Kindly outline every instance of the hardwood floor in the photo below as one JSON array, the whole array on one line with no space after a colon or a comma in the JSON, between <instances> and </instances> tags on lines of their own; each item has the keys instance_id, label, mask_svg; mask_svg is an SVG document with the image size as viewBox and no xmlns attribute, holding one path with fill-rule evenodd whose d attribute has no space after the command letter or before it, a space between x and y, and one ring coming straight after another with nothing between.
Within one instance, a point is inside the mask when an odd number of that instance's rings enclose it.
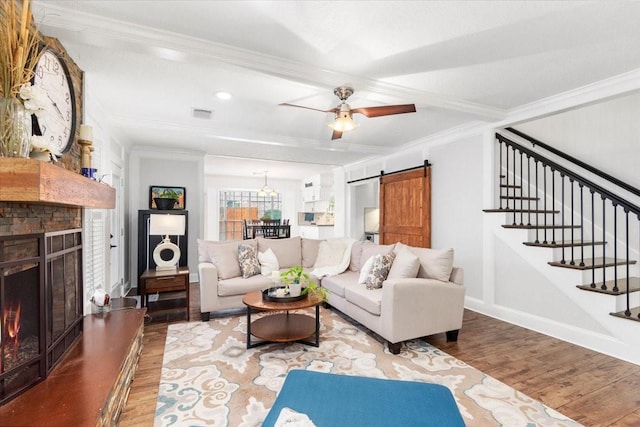
<instances>
[{"instance_id":1,"label":"hardwood floor","mask_svg":"<svg viewBox=\"0 0 640 427\"><path fill-rule=\"evenodd\" d=\"M589 427L620 426L640 426L640 366L625 362L596 352L470 311L465 309L464 323L457 343L447 343L444 334L428 337L426 341L489 375L546 404L567 416ZM121 417L121 426L152 426L153 422L167 327L168 323L153 323L145 325L144 347L126 407ZM190 289L192 322L200 318L198 284L192 283Z\"/></svg>"}]
</instances>

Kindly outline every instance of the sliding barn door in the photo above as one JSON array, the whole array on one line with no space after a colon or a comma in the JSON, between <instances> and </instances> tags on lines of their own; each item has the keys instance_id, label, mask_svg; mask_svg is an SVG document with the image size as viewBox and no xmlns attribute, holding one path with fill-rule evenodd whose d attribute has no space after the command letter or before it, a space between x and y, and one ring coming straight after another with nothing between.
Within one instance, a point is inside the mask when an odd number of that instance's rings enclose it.
<instances>
[{"instance_id":1,"label":"sliding barn door","mask_svg":"<svg viewBox=\"0 0 640 427\"><path fill-rule=\"evenodd\" d=\"M430 167L425 167L404 172L384 175L380 178L380 224L379 235L381 244L392 244L396 242L401 242L411 246L420 247L431 247L431 211L430 206L431 202Z\"/></svg>"}]
</instances>

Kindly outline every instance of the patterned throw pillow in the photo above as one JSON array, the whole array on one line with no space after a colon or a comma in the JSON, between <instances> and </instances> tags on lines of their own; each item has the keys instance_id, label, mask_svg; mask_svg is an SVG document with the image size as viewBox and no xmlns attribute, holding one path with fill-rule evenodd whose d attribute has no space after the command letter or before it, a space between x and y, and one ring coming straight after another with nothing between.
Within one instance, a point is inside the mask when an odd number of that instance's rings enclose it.
<instances>
[{"instance_id":1,"label":"patterned throw pillow","mask_svg":"<svg viewBox=\"0 0 640 427\"><path fill-rule=\"evenodd\" d=\"M366 289L376 289L381 288L388 275L396 255L393 251L392 251L385 255L381 255L379 254L375 256L371 270L365 281Z\"/></svg>"},{"instance_id":2,"label":"patterned throw pillow","mask_svg":"<svg viewBox=\"0 0 640 427\"><path fill-rule=\"evenodd\" d=\"M240 244L238 247L238 260L242 273L242 278L248 278L261 273L259 261L254 248L250 245Z\"/></svg>"}]
</instances>

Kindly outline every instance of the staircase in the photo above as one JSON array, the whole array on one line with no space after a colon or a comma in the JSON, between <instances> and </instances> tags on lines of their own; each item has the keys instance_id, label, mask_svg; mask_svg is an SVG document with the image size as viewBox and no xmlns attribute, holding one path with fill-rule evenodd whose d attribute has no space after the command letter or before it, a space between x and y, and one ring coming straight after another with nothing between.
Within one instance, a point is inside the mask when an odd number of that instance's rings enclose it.
<instances>
[{"instance_id":1,"label":"staircase","mask_svg":"<svg viewBox=\"0 0 640 427\"><path fill-rule=\"evenodd\" d=\"M621 309L608 313L619 318L640 321L640 273L636 260L640 258L640 208L628 200L640 196L639 190L603 172L512 128L507 128L507 132L496 133L496 153L499 170L499 196L496 201L499 207L483 211L487 213L497 213L505 215L504 229L526 230L528 238L524 245L552 252L549 268L568 269L579 272L582 283L577 285L577 291L595 292L606 298L617 298L614 305Z\"/></svg>"}]
</instances>

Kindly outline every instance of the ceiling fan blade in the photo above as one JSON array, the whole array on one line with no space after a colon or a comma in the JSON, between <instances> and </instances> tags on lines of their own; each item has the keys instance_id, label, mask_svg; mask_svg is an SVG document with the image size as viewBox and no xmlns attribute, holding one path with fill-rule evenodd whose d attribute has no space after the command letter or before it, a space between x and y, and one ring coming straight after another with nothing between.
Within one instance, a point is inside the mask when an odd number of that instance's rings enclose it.
<instances>
[{"instance_id":1,"label":"ceiling fan blade","mask_svg":"<svg viewBox=\"0 0 640 427\"><path fill-rule=\"evenodd\" d=\"M339 108L334 108L327 110L323 110L310 107L303 106L286 103L281 103L280 106L287 106L312 110L314 111L325 112L325 113L330 112L334 113L334 114L339 112Z\"/></svg>"},{"instance_id":2,"label":"ceiling fan blade","mask_svg":"<svg viewBox=\"0 0 640 427\"><path fill-rule=\"evenodd\" d=\"M399 114L416 112L415 104L404 104L402 105L393 105L373 107L355 108L350 110L353 113L358 113L362 114L367 117L377 117L382 116Z\"/></svg>"},{"instance_id":3,"label":"ceiling fan blade","mask_svg":"<svg viewBox=\"0 0 640 427\"><path fill-rule=\"evenodd\" d=\"M334 130L331 138L332 140L339 139L342 137L343 132Z\"/></svg>"}]
</instances>

